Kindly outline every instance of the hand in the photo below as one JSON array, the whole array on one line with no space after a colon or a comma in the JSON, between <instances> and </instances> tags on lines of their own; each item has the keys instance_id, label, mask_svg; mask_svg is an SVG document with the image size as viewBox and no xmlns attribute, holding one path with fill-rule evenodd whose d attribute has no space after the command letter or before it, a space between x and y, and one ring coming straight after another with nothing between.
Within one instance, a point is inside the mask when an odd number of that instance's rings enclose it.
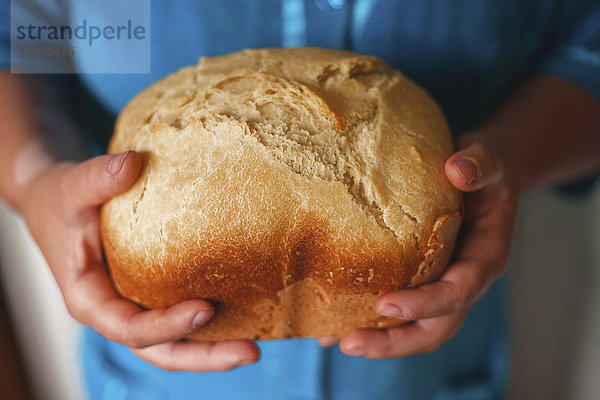
<instances>
[{"instance_id":1,"label":"hand","mask_svg":"<svg viewBox=\"0 0 600 400\"><path fill-rule=\"evenodd\" d=\"M129 346L140 358L167 370L208 371L225 370L255 362L259 357L258 347L251 341L235 341L214 343L180 340L212 317L214 310L211 304L202 300L191 300L166 308L146 311L119 296L111 284L103 258L99 227L99 206L110 198L125 191L133 184L141 167L141 159L135 151L117 155L104 155L79 164L69 163L53 164L27 183L20 207L32 234L42 251L62 292L67 308L73 317L82 323L90 326L109 339Z\"/></svg>"},{"instance_id":2,"label":"hand","mask_svg":"<svg viewBox=\"0 0 600 400\"><path fill-rule=\"evenodd\" d=\"M383 315L412 321L399 327L379 330L357 330L343 337L339 344L341 351L349 355L377 358L403 357L436 350L459 330L470 308L494 281L503 274L506 268L513 226L517 208L518 184L497 155L491 152L491 148L477 141L473 135L470 145L451 156L445 164L445 172L451 183L465 193L465 215L453 261L438 281L417 288L398 291L384 296L377 302L377 312ZM333 339L320 339L321 345L332 345Z\"/></svg>"}]
</instances>

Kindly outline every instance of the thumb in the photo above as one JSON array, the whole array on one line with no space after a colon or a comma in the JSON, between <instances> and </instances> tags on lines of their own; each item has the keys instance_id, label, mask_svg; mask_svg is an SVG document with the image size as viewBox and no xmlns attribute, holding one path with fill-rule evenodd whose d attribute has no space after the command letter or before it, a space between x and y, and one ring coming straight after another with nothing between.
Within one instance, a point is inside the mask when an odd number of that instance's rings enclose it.
<instances>
[{"instance_id":1,"label":"thumb","mask_svg":"<svg viewBox=\"0 0 600 400\"><path fill-rule=\"evenodd\" d=\"M453 154L446 162L444 167L446 175L453 186L464 192L470 192L479 190L496 182L501 178L501 171L498 160L491 151L478 142L469 146Z\"/></svg>"},{"instance_id":2,"label":"thumb","mask_svg":"<svg viewBox=\"0 0 600 400\"><path fill-rule=\"evenodd\" d=\"M139 174L142 164L140 155L132 150L121 154L111 155L104 155L93 158L77 165L68 171L63 187L67 200L75 210L99 206L113 197L125 191L131 187Z\"/></svg>"}]
</instances>

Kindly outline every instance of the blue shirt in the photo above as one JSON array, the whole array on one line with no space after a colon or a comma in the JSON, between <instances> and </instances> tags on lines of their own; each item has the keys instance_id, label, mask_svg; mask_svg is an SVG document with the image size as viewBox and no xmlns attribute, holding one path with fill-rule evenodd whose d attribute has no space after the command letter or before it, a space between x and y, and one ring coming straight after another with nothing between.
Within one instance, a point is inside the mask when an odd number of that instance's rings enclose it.
<instances>
[{"instance_id":1,"label":"blue shirt","mask_svg":"<svg viewBox=\"0 0 600 400\"><path fill-rule=\"evenodd\" d=\"M318 46L347 49L378 56L422 85L437 99L448 117L453 133L459 134L476 125L514 84L532 74L552 74L574 81L600 100L600 6L597 1L509 0L504 1L482 0L314 0L160 1L152 1L151 26L151 74L83 74L78 76L89 93L114 116L130 98L146 86L182 66L195 63L199 56L223 54L249 47L289 46ZM225 372L199 374L165 372L136 358L124 347L106 340L90 329L85 332L82 355L89 396L93 399L374 399L494 399L502 396L507 376L507 344L503 305L503 284L499 282L474 306L458 334L435 352L401 359L370 360L342 355L337 348L323 349L312 338L260 343L263 358L256 364ZM78 22L91 11L82 2L76 2L66 17ZM0 32L0 62L7 63L6 29Z\"/></svg>"}]
</instances>

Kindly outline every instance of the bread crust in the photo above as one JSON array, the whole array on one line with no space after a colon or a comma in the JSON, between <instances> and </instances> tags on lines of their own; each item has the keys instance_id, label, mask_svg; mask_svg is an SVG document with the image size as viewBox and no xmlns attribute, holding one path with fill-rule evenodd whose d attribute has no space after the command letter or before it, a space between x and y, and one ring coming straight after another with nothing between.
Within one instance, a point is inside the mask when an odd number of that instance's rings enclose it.
<instances>
[{"instance_id":1,"label":"bread crust","mask_svg":"<svg viewBox=\"0 0 600 400\"><path fill-rule=\"evenodd\" d=\"M377 58L336 50L307 48L246 50L228 55L201 59L199 64L182 69L142 91L121 111L109 149L110 154L134 149L142 155L143 169L131 190L108 201L101 209L101 231L107 263L116 289L125 297L146 308L165 307L187 299L203 298L214 302L217 311L215 317L190 337L203 340L278 339L290 337L341 336L356 328L378 328L399 325L402 321L376 315L375 302L385 293L437 280L450 260L461 219L462 197L445 178L442 165L453 149L449 129L439 108L422 89Z\"/></svg>"}]
</instances>

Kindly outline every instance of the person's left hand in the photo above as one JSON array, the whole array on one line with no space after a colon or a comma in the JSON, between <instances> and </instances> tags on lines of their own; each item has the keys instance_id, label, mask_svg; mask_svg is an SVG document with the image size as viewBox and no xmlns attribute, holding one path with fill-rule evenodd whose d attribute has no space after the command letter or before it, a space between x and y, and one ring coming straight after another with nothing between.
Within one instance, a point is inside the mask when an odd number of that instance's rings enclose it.
<instances>
[{"instance_id":1,"label":"person's left hand","mask_svg":"<svg viewBox=\"0 0 600 400\"><path fill-rule=\"evenodd\" d=\"M343 337L339 343L342 353L370 358L383 358L402 357L436 350L459 330L471 307L494 281L502 275L506 268L509 249L517 206L518 193L517 184L499 158L490 148L473 140L469 146L452 155L445 164L445 172L451 183L465 193L465 214L453 260L439 280L417 288L402 290L383 296L377 303L377 312L381 315L412 321L398 327L383 329L366 329L356 330ZM325 346L333 345L337 340L330 338L320 338L319 343Z\"/></svg>"}]
</instances>

